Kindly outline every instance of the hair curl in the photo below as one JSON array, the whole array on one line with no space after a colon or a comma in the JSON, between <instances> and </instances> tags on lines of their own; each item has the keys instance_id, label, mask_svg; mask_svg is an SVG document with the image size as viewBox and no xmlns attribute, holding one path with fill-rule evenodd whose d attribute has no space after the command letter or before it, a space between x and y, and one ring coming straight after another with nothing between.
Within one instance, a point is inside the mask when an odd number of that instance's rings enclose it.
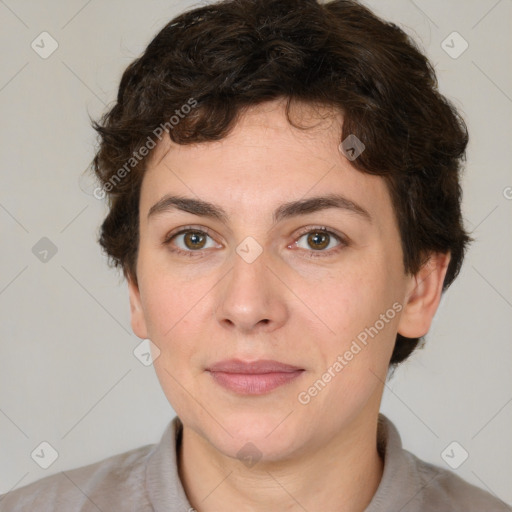
<instances>
[{"instance_id":1,"label":"hair curl","mask_svg":"<svg viewBox=\"0 0 512 512\"><path fill-rule=\"evenodd\" d=\"M362 172L383 176L389 188L400 232L405 271L412 274L418 271L432 252L452 253L443 288L447 288L458 274L469 238L463 227L459 176L468 140L466 125L452 103L439 93L435 70L413 40L394 24L381 19L354 0L336 0L326 3L309 0L226 0L188 11L171 20L154 38L141 56L129 65L122 76L116 103L94 126L99 135L99 145L92 167L103 187L153 136L155 128L163 124L193 96L198 106L167 132L174 142L184 144L219 140L226 136L236 123L244 108L279 98L287 98L286 113L288 120L291 100L334 107L343 113L342 140L351 133L365 143L365 151L351 164ZM125 275L137 282L136 267L138 244L139 196L147 157L136 164L124 178L108 188L109 212L101 227L99 242L114 265L122 268ZM405 338L398 333L390 364L395 365L406 359L422 339Z\"/></svg>"}]
</instances>

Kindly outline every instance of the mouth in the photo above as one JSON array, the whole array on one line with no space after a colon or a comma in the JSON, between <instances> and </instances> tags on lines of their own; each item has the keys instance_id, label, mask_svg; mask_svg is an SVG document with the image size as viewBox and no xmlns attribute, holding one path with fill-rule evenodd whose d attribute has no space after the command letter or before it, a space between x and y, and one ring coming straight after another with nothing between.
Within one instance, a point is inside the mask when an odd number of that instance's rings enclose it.
<instances>
[{"instance_id":1,"label":"mouth","mask_svg":"<svg viewBox=\"0 0 512 512\"><path fill-rule=\"evenodd\" d=\"M205 370L211 375L215 382L224 388L236 393L244 395L260 395L265 394L298 378L305 370L301 368L276 361L266 360L262 360L251 362L247 362L234 359L216 363Z\"/></svg>"}]
</instances>

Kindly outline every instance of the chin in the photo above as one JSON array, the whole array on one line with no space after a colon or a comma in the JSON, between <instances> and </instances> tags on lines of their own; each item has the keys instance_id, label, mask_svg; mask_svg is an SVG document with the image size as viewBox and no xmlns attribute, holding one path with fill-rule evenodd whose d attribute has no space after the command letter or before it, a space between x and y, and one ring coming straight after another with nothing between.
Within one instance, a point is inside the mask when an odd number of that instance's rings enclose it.
<instances>
[{"instance_id":1,"label":"chin","mask_svg":"<svg viewBox=\"0 0 512 512\"><path fill-rule=\"evenodd\" d=\"M216 418L224 428L220 427L214 420L202 428L203 435L210 443L227 456L241 459L245 454L262 460L273 461L281 460L293 451L293 447L297 442L297 432L295 428L296 418L289 417L283 421L288 415L269 411L267 415L256 409L245 413L233 413Z\"/></svg>"},{"instance_id":2,"label":"chin","mask_svg":"<svg viewBox=\"0 0 512 512\"><path fill-rule=\"evenodd\" d=\"M240 461L249 467L253 464L267 462L266 463L283 461L291 456L295 450L294 446L296 442L293 437L287 436L277 439L271 439L264 434L259 436L237 437L227 439L225 438L218 444L213 444L217 450L227 456Z\"/></svg>"}]
</instances>

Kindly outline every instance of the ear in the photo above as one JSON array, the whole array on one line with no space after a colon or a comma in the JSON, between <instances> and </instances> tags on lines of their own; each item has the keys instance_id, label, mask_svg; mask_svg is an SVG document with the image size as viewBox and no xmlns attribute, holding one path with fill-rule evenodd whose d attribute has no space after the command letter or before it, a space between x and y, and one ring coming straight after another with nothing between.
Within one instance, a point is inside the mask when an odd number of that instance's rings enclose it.
<instances>
[{"instance_id":1,"label":"ear","mask_svg":"<svg viewBox=\"0 0 512 512\"><path fill-rule=\"evenodd\" d=\"M428 331L435 313L439 305L441 297L443 284L450 259L450 253L432 253L427 261L416 274L410 277L407 294L404 302L404 306L398 327L398 333L407 338L418 338L424 336Z\"/></svg>"},{"instance_id":2,"label":"ear","mask_svg":"<svg viewBox=\"0 0 512 512\"><path fill-rule=\"evenodd\" d=\"M127 276L129 295L131 319L131 323L132 329L136 336L142 339L148 339L146 322L142 306L138 285L131 276Z\"/></svg>"}]
</instances>

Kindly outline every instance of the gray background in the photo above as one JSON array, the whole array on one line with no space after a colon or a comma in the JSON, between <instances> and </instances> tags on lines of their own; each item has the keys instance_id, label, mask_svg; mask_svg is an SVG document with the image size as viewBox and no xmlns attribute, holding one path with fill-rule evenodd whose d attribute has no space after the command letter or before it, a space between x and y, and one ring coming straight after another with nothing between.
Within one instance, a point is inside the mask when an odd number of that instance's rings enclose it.
<instances>
[{"instance_id":1,"label":"gray background","mask_svg":"<svg viewBox=\"0 0 512 512\"><path fill-rule=\"evenodd\" d=\"M140 342L131 331L126 283L106 263L95 240L106 206L92 196L93 182L81 175L92 159L95 137L88 117L97 118L114 99L122 70L141 52L156 32L174 15L197 3L158 0L0 1L2 65L0 69L1 157L0 220L1 225L0 280L0 494L53 473L94 462L132 448L157 441L173 413L150 366L144 366L132 353ZM464 181L464 217L477 240L472 246L460 277L444 297L425 348L399 369L387 385L382 410L398 425L405 446L423 459L448 468L440 453L454 440L470 454L455 473L512 504L512 432L511 312L512 304L511 243L512 177L510 172L511 148L512 73L510 65L512 4L510 0L437 1L375 0L366 3L378 14L398 24L420 43L437 69L441 91L459 107L468 124L471 138ZM45 440L60 454L48 469L42 469L29 455ZM48 31L60 46L44 60L30 45L43 31ZM457 59L448 55L441 45L454 30L470 45ZM43 236L51 240L58 252L43 262L31 250ZM460 39L448 39L452 53L462 48ZM457 459L462 452L457 446L451 457Z\"/></svg>"}]
</instances>

